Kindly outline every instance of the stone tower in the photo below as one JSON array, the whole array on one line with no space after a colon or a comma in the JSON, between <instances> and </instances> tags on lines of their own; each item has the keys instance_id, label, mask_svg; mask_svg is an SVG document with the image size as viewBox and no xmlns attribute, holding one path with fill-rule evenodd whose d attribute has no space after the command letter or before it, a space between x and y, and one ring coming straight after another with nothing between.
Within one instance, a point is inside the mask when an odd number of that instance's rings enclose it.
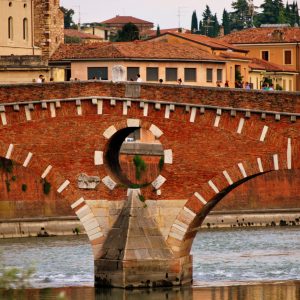
<instances>
[{"instance_id":1,"label":"stone tower","mask_svg":"<svg viewBox=\"0 0 300 300\"><path fill-rule=\"evenodd\" d=\"M64 42L64 17L63 13L60 8L60 0L34 0L34 38L36 46L42 49L42 54L44 59L49 59L54 52L60 44Z\"/></svg>"}]
</instances>

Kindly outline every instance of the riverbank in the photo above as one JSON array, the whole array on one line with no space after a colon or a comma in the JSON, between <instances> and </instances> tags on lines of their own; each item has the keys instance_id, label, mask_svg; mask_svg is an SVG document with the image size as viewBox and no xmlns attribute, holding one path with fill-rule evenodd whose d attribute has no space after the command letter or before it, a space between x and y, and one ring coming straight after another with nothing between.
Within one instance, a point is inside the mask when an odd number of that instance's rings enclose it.
<instances>
[{"instance_id":1,"label":"riverbank","mask_svg":"<svg viewBox=\"0 0 300 300\"><path fill-rule=\"evenodd\" d=\"M245 227L289 226L300 226L300 209L291 209L287 210L274 210L252 211L239 211L223 212L219 211L211 212L205 219L199 230L203 229ZM64 236L81 234L85 234L84 228L76 216L69 216L65 217L39 218L9 219L11 220L0 220L0 238L14 238L38 236L49 236L53 235L60 236Z\"/></svg>"}]
</instances>

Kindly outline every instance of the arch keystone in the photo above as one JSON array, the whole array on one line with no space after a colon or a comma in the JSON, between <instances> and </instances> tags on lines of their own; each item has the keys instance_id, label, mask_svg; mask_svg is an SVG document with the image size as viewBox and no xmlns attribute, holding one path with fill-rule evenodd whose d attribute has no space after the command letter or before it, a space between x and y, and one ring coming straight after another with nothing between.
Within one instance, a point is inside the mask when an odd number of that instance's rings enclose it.
<instances>
[{"instance_id":1,"label":"arch keystone","mask_svg":"<svg viewBox=\"0 0 300 300\"><path fill-rule=\"evenodd\" d=\"M117 130L113 124L112 126L111 126L104 131L103 135L106 139L110 139L117 131Z\"/></svg>"},{"instance_id":2,"label":"arch keystone","mask_svg":"<svg viewBox=\"0 0 300 300\"><path fill-rule=\"evenodd\" d=\"M140 119L127 119L127 127L140 127L141 122Z\"/></svg>"}]
</instances>

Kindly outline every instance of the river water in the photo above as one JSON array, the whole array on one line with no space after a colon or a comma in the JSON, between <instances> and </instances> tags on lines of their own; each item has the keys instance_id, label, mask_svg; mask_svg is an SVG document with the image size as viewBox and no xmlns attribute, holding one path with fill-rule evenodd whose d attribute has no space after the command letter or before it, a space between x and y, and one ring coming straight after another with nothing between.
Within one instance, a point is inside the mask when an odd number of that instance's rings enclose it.
<instances>
[{"instance_id":1,"label":"river water","mask_svg":"<svg viewBox=\"0 0 300 300\"><path fill-rule=\"evenodd\" d=\"M25 290L3 295L1 299L43 300L58 299L81 299L92 300L96 299L111 300L117 299L148 300L160 299L193 300L197 299L208 300L300 300L300 230L296 227L275 228L210 230L199 232L194 242L192 251L194 258L194 287L186 288L128 291L118 289L106 290L94 290L93 285L93 257L91 247L86 236L39 238L7 239L0 240L1 261L8 267L26 268L34 266L36 271L31 281L32 289Z\"/></svg>"}]
</instances>

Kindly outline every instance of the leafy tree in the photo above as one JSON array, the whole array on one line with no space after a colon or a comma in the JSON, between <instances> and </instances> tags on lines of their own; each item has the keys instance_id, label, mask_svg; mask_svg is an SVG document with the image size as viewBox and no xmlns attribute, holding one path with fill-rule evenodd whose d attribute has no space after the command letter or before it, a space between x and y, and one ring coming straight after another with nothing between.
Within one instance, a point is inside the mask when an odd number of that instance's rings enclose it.
<instances>
[{"instance_id":1,"label":"leafy tree","mask_svg":"<svg viewBox=\"0 0 300 300\"><path fill-rule=\"evenodd\" d=\"M196 33L198 30L198 20L196 12L196 10L194 10L192 15L191 26L191 31L192 33Z\"/></svg>"},{"instance_id":2,"label":"leafy tree","mask_svg":"<svg viewBox=\"0 0 300 300\"><path fill-rule=\"evenodd\" d=\"M119 42L123 42L130 41L139 40L139 30L137 26L135 24L131 23L128 23L123 26L122 30L119 30L116 38L115 41Z\"/></svg>"},{"instance_id":3,"label":"leafy tree","mask_svg":"<svg viewBox=\"0 0 300 300\"><path fill-rule=\"evenodd\" d=\"M156 32L156 36L160 36L161 34L160 30L160 26L158 24Z\"/></svg>"},{"instance_id":4,"label":"leafy tree","mask_svg":"<svg viewBox=\"0 0 300 300\"><path fill-rule=\"evenodd\" d=\"M213 36L213 31L214 31L213 27L214 17L208 5L206 5L206 7L203 13L202 18L201 28L199 28L201 34L209 36Z\"/></svg>"},{"instance_id":5,"label":"leafy tree","mask_svg":"<svg viewBox=\"0 0 300 300\"><path fill-rule=\"evenodd\" d=\"M224 8L222 20L222 25L224 29L224 34L226 35L230 33L231 31L231 21L229 13Z\"/></svg>"},{"instance_id":6,"label":"leafy tree","mask_svg":"<svg viewBox=\"0 0 300 300\"><path fill-rule=\"evenodd\" d=\"M215 37L217 37L219 34L220 30L220 26L219 22L217 18L217 17L216 13L212 18L213 22L212 23L212 35L210 36Z\"/></svg>"},{"instance_id":7,"label":"leafy tree","mask_svg":"<svg viewBox=\"0 0 300 300\"><path fill-rule=\"evenodd\" d=\"M252 22L250 12L250 8L248 3L247 0L236 0L234 3L233 1L231 5L234 10L230 15L231 16L232 24L231 29L234 30L234 29L239 30L250 27L252 26Z\"/></svg>"},{"instance_id":8,"label":"leafy tree","mask_svg":"<svg viewBox=\"0 0 300 300\"><path fill-rule=\"evenodd\" d=\"M62 7L60 7L60 8L64 14L64 28L68 29L71 28L76 28L76 25L74 21L73 20L74 13L75 13L73 9L69 9Z\"/></svg>"}]
</instances>

